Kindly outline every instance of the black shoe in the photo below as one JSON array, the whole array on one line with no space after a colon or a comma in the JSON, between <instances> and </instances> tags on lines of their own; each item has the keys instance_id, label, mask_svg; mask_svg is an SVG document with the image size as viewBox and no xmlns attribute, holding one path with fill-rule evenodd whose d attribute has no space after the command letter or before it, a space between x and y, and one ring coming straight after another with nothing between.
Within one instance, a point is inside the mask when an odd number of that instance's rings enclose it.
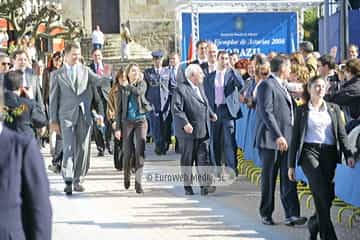
<instances>
[{"instance_id":1,"label":"black shoe","mask_svg":"<svg viewBox=\"0 0 360 240\"><path fill-rule=\"evenodd\" d=\"M285 222L284 220L285 225L289 226L300 225L304 225L306 223L307 219L306 217L302 217L292 216L290 217L285 219Z\"/></svg>"},{"instance_id":2,"label":"black shoe","mask_svg":"<svg viewBox=\"0 0 360 240\"><path fill-rule=\"evenodd\" d=\"M316 217L315 215L314 215L310 217L307 223L307 225L310 235L309 240L317 240L317 236L319 232L319 230Z\"/></svg>"},{"instance_id":3,"label":"black shoe","mask_svg":"<svg viewBox=\"0 0 360 240\"><path fill-rule=\"evenodd\" d=\"M201 187L200 190L200 195L204 196L208 195L209 192L207 187Z\"/></svg>"},{"instance_id":4,"label":"black shoe","mask_svg":"<svg viewBox=\"0 0 360 240\"><path fill-rule=\"evenodd\" d=\"M137 183L136 181L135 183L135 187L136 193L140 194L145 192L143 190L141 184Z\"/></svg>"},{"instance_id":5,"label":"black shoe","mask_svg":"<svg viewBox=\"0 0 360 240\"><path fill-rule=\"evenodd\" d=\"M70 183L66 183L66 185L64 189L65 194L68 195L72 195L72 184Z\"/></svg>"},{"instance_id":6,"label":"black shoe","mask_svg":"<svg viewBox=\"0 0 360 240\"><path fill-rule=\"evenodd\" d=\"M214 193L216 190L216 186L208 186L207 189L208 193Z\"/></svg>"},{"instance_id":7,"label":"black shoe","mask_svg":"<svg viewBox=\"0 0 360 240\"><path fill-rule=\"evenodd\" d=\"M262 219L261 219L263 224L266 225L275 225L274 221L273 221L272 217L262 217Z\"/></svg>"},{"instance_id":8,"label":"black shoe","mask_svg":"<svg viewBox=\"0 0 360 240\"><path fill-rule=\"evenodd\" d=\"M157 147L156 146L154 151L156 155L161 155L164 153Z\"/></svg>"},{"instance_id":9,"label":"black shoe","mask_svg":"<svg viewBox=\"0 0 360 240\"><path fill-rule=\"evenodd\" d=\"M60 173L61 171L61 167L57 165L49 165L48 168L49 170L55 173Z\"/></svg>"},{"instance_id":10,"label":"black shoe","mask_svg":"<svg viewBox=\"0 0 360 240\"><path fill-rule=\"evenodd\" d=\"M124 183L124 185L125 189L129 189L130 185L130 179L129 181L125 180Z\"/></svg>"},{"instance_id":11,"label":"black shoe","mask_svg":"<svg viewBox=\"0 0 360 240\"><path fill-rule=\"evenodd\" d=\"M194 194L193 190L191 186L186 186L188 187L184 187L185 191L185 195L194 195Z\"/></svg>"},{"instance_id":12,"label":"black shoe","mask_svg":"<svg viewBox=\"0 0 360 240\"><path fill-rule=\"evenodd\" d=\"M107 148L108 153L111 155L113 155L113 150L109 145Z\"/></svg>"},{"instance_id":13,"label":"black shoe","mask_svg":"<svg viewBox=\"0 0 360 240\"><path fill-rule=\"evenodd\" d=\"M81 184L77 183L78 184L74 184L74 191L79 192L84 192L85 190L85 189Z\"/></svg>"},{"instance_id":14,"label":"black shoe","mask_svg":"<svg viewBox=\"0 0 360 240\"><path fill-rule=\"evenodd\" d=\"M214 186L209 186L205 187L201 187L200 194L203 196L208 195L210 193L214 193L216 191L216 187Z\"/></svg>"},{"instance_id":15,"label":"black shoe","mask_svg":"<svg viewBox=\"0 0 360 240\"><path fill-rule=\"evenodd\" d=\"M104 151L99 151L97 155L99 157L105 156L104 155Z\"/></svg>"}]
</instances>

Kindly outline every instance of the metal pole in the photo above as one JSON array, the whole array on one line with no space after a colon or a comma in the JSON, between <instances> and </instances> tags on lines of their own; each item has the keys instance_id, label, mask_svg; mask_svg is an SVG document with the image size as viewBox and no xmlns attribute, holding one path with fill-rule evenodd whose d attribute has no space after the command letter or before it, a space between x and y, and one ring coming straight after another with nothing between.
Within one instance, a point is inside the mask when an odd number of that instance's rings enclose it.
<instances>
[{"instance_id":1,"label":"metal pole","mask_svg":"<svg viewBox=\"0 0 360 240\"><path fill-rule=\"evenodd\" d=\"M340 15L340 46L341 50L340 55L341 60L345 60L347 57L347 50L349 43L348 17L348 0L341 0Z\"/></svg>"},{"instance_id":2,"label":"metal pole","mask_svg":"<svg viewBox=\"0 0 360 240\"><path fill-rule=\"evenodd\" d=\"M324 16L323 33L323 38L324 36L323 42L324 40L323 46L323 50L322 48L323 54L324 54L328 53L329 49L329 42L328 44L329 38L329 5L330 7L329 1L331 0L325 0L324 9Z\"/></svg>"}]
</instances>

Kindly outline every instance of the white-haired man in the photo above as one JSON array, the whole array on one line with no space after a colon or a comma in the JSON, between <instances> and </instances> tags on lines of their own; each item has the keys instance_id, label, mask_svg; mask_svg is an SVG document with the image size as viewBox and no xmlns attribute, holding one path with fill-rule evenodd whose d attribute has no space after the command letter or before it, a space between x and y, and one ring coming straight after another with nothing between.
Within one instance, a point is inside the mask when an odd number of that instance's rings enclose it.
<instances>
[{"instance_id":1,"label":"white-haired man","mask_svg":"<svg viewBox=\"0 0 360 240\"><path fill-rule=\"evenodd\" d=\"M210 166L209 152L210 128L210 121L217 121L217 116L212 111L209 106L208 101L203 89L202 84L204 76L202 69L198 64L190 64L185 71L186 80L179 84L174 93L172 101L172 112L175 124L175 134L180 143L181 159L182 174L184 174L184 187L186 195L193 195L194 193L191 186L192 184L191 178L192 174L191 169L193 165L197 166L198 173L202 175L205 173L209 174L209 172L202 172L206 166ZM207 195L207 194L215 191L215 187L210 186L210 182L200 182L201 190L201 195Z\"/></svg>"}]
</instances>

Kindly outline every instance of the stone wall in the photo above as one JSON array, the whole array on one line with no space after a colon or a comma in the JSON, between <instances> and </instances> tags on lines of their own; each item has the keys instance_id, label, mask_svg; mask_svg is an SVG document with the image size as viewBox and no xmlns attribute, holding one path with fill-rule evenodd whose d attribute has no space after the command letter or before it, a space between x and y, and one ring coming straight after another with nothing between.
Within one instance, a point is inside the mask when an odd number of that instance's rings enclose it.
<instances>
[{"instance_id":1,"label":"stone wall","mask_svg":"<svg viewBox=\"0 0 360 240\"><path fill-rule=\"evenodd\" d=\"M150 22L134 21L130 21L130 26L133 37L135 41L148 49L152 51L161 49L167 53L174 51L175 48L174 43L175 36L174 31L174 21L154 21Z\"/></svg>"},{"instance_id":2,"label":"stone wall","mask_svg":"<svg viewBox=\"0 0 360 240\"><path fill-rule=\"evenodd\" d=\"M129 21L131 32L135 41L150 50L155 50L160 49L166 52L170 52L174 50L175 29L174 25L176 1L174 0L120 0L120 18L121 22ZM64 13L64 18L70 18L82 22L84 25L88 36L92 33L91 24L91 0L61 0Z\"/></svg>"}]
</instances>

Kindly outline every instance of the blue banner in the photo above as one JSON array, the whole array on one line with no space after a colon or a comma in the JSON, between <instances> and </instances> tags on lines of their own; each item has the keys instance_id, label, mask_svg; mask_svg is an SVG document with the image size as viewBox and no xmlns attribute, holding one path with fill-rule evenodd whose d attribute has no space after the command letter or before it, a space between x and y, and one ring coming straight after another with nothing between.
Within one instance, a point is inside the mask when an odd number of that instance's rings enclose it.
<instances>
[{"instance_id":1,"label":"blue banner","mask_svg":"<svg viewBox=\"0 0 360 240\"><path fill-rule=\"evenodd\" d=\"M248 58L257 53L262 53L266 54L272 51L284 53L290 53L296 51L298 43L297 28L297 14L294 12L274 12L270 13L199 13L199 19L200 39L214 42L220 50L225 50L229 52L236 52L243 58ZM188 54L191 32L191 13L182 13L182 59L185 60Z\"/></svg>"}]
</instances>

